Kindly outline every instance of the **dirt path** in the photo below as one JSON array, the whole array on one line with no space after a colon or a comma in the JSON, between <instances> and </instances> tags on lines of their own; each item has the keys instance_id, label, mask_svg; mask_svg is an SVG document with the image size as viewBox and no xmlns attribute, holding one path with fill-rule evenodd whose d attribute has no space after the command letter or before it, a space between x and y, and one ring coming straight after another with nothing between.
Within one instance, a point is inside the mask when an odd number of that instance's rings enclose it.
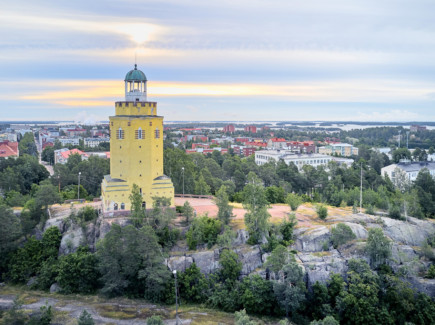
<instances>
[{"instance_id":1,"label":"dirt path","mask_svg":"<svg viewBox=\"0 0 435 325\"><path fill-rule=\"evenodd\" d=\"M29 313L39 311L42 306L48 305L52 307L54 318L52 322L56 324L76 324L76 321L85 309L91 315L94 320L95 324L100 324L139 325L146 325L146 319L153 315L160 315L164 320L165 324L170 325L175 324L175 313L170 306L162 308L155 305L149 304L137 303L133 300L120 299L119 302L115 300L110 302L99 302L98 297L92 296L88 296L83 299L74 299L67 296L47 294L42 298L40 293L37 293L38 297L31 296L31 292L29 293L21 294L23 301L22 309ZM12 307L15 295L6 294L8 295L1 294L3 290L0 289L0 310L6 310ZM194 311L184 311L180 307L180 319L183 324L197 323L191 321L196 317ZM94 301L96 297L97 302L92 302L88 301L91 297Z\"/></svg>"}]
</instances>

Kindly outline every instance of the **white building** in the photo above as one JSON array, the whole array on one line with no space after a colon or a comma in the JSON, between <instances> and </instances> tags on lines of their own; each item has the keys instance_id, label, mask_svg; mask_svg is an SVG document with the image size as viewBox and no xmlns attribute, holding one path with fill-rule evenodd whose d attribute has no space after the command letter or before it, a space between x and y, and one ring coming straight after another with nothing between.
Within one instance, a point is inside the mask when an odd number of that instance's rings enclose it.
<instances>
[{"instance_id":1,"label":"white building","mask_svg":"<svg viewBox=\"0 0 435 325\"><path fill-rule=\"evenodd\" d=\"M84 145L88 147L93 147L91 148L97 147L102 143L106 142L110 142L110 138L85 138L84 141Z\"/></svg>"},{"instance_id":2,"label":"white building","mask_svg":"<svg viewBox=\"0 0 435 325\"><path fill-rule=\"evenodd\" d=\"M345 143L339 143L335 144L330 144L326 146L318 148L318 152L321 154L325 154L330 155L337 154L343 156L347 156L358 155L358 148L353 146L353 145Z\"/></svg>"},{"instance_id":3,"label":"white building","mask_svg":"<svg viewBox=\"0 0 435 325\"><path fill-rule=\"evenodd\" d=\"M257 165L262 165L268 162L273 161L278 162L281 158L287 164L294 163L300 171L304 165L309 165L315 167L321 166L325 166L332 161L336 161L340 164L344 164L349 165L353 163L353 159L348 159L329 156L330 155L314 154L296 154L286 150L262 150L255 152L255 161Z\"/></svg>"},{"instance_id":4,"label":"white building","mask_svg":"<svg viewBox=\"0 0 435 325\"><path fill-rule=\"evenodd\" d=\"M62 145L62 146L73 145L78 145L81 143L79 142L80 138L70 138L60 137L62 138L58 138L58 139Z\"/></svg>"},{"instance_id":5,"label":"white building","mask_svg":"<svg viewBox=\"0 0 435 325\"><path fill-rule=\"evenodd\" d=\"M435 162L416 162L404 161L397 164L392 164L381 169L381 174L383 177L386 173L396 187L401 188L406 185L408 185L415 181L420 171L425 168L428 169L433 178L435 175Z\"/></svg>"}]
</instances>

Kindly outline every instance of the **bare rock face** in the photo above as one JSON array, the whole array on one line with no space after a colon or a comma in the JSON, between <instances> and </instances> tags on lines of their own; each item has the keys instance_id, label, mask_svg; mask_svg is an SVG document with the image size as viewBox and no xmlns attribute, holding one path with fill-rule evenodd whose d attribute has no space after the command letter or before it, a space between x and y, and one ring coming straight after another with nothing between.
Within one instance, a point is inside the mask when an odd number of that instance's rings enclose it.
<instances>
[{"instance_id":1,"label":"bare rock face","mask_svg":"<svg viewBox=\"0 0 435 325\"><path fill-rule=\"evenodd\" d=\"M368 237L368 232L361 224L348 222L344 222L342 223L350 227L352 231L356 236L357 239L367 239ZM332 227L333 227L337 225L333 225Z\"/></svg>"},{"instance_id":2,"label":"bare rock face","mask_svg":"<svg viewBox=\"0 0 435 325\"><path fill-rule=\"evenodd\" d=\"M415 218L409 217L407 222L393 219L385 217L381 217L384 224L383 229L384 233L394 241L400 243L413 246L417 246L421 245L425 241L427 237L435 232L435 224L429 221L421 220Z\"/></svg>"},{"instance_id":3,"label":"bare rock face","mask_svg":"<svg viewBox=\"0 0 435 325\"><path fill-rule=\"evenodd\" d=\"M309 288L318 281L318 282L322 283L326 283L329 279L332 273L336 273L344 275L347 270L347 260L341 257L340 253L336 250L326 252L318 253L298 253L297 258L302 265L305 271L308 285Z\"/></svg>"},{"instance_id":4,"label":"bare rock face","mask_svg":"<svg viewBox=\"0 0 435 325\"><path fill-rule=\"evenodd\" d=\"M59 250L59 254L67 254L74 253L80 245L86 244L86 238L82 228L78 226L72 226L67 232L63 234Z\"/></svg>"},{"instance_id":5,"label":"bare rock face","mask_svg":"<svg viewBox=\"0 0 435 325\"><path fill-rule=\"evenodd\" d=\"M212 273L218 269L219 268L219 264L218 260L219 258L219 254L214 251L200 251L202 252L198 252L191 254L191 257L195 263L200 269L203 274L208 274Z\"/></svg>"},{"instance_id":6,"label":"bare rock face","mask_svg":"<svg viewBox=\"0 0 435 325\"><path fill-rule=\"evenodd\" d=\"M246 243L249 238L249 233L244 229L240 229L236 231L238 232L237 233L236 238L234 242L234 245L237 246L246 244Z\"/></svg>"},{"instance_id":7,"label":"bare rock face","mask_svg":"<svg viewBox=\"0 0 435 325\"><path fill-rule=\"evenodd\" d=\"M242 263L242 267L241 276L247 276L255 271L256 269L261 267L263 263L262 256L259 246L252 246L254 247L249 247L245 248L237 249L235 251L238 255L240 260Z\"/></svg>"},{"instance_id":8,"label":"bare rock face","mask_svg":"<svg viewBox=\"0 0 435 325\"><path fill-rule=\"evenodd\" d=\"M295 245L295 249L302 252L319 252L324 250L325 243L329 245L331 234L329 229L325 226L316 226L318 227L306 228L300 228L296 229L294 233L296 238Z\"/></svg>"},{"instance_id":9,"label":"bare rock face","mask_svg":"<svg viewBox=\"0 0 435 325\"><path fill-rule=\"evenodd\" d=\"M435 297L435 279L428 279L416 277L411 277L406 279L415 290L425 293L431 297Z\"/></svg>"},{"instance_id":10,"label":"bare rock face","mask_svg":"<svg viewBox=\"0 0 435 325\"><path fill-rule=\"evenodd\" d=\"M193 258L189 256L176 256L168 258L167 263L166 263L169 269L172 271L176 270L178 272L183 272L193 264Z\"/></svg>"}]
</instances>

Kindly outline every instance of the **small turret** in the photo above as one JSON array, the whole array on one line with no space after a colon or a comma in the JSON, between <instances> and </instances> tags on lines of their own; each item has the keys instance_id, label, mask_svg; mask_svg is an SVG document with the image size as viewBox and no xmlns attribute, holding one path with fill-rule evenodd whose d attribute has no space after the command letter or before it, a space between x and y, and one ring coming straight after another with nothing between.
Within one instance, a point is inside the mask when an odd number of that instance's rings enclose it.
<instances>
[{"instance_id":1,"label":"small turret","mask_svg":"<svg viewBox=\"0 0 435 325\"><path fill-rule=\"evenodd\" d=\"M137 64L135 64L134 69L130 71L126 74L125 81L125 100L135 102L147 102L147 79L145 75L142 71L137 69Z\"/></svg>"}]
</instances>

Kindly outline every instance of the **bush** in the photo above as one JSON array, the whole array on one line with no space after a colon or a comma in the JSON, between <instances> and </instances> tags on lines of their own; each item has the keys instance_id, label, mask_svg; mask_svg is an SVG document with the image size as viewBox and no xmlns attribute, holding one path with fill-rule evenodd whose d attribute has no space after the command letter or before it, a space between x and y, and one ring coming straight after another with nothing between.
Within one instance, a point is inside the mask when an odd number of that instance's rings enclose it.
<instances>
[{"instance_id":1,"label":"bush","mask_svg":"<svg viewBox=\"0 0 435 325\"><path fill-rule=\"evenodd\" d=\"M238 255L234 252L225 248L220 255L220 259L219 262L221 266L219 272L220 276L223 281L227 280L234 281L238 278L242 269L242 264L239 260Z\"/></svg>"},{"instance_id":2,"label":"bush","mask_svg":"<svg viewBox=\"0 0 435 325\"><path fill-rule=\"evenodd\" d=\"M210 248L216 243L218 234L219 234L222 226L222 224L219 220L210 218L206 216L202 216L204 217L197 218L193 220L192 225L188 232L186 234L187 243L189 247L189 249L194 250L199 244L207 243L208 247Z\"/></svg>"},{"instance_id":3,"label":"bush","mask_svg":"<svg viewBox=\"0 0 435 325\"><path fill-rule=\"evenodd\" d=\"M328 214L328 211L326 206L322 204L320 204L316 206L316 211L317 215L320 219L325 220Z\"/></svg>"},{"instance_id":4,"label":"bush","mask_svg":"<svg viewBox=\"0 0 435 325\"><path fill-rule=\"evenodd\" d=\"M366 214L373 215L375 214L374 206L372 205L368 205L366 208Z\"/></svg>"},{"instance_id":5,"label":"bush","mask_svg":"<svg viewBox=\"0 0 435 325\"><path fill-rule=\"evenodd\" d=\"M429 268L426 275L426 278L433 279L435 278L435 264L432 264Z\"/></svg>"},{"instance_id":6,"label":"bush","mask_svg":"<svg viewBox=\"0 0 435 325\"><path fill-rule=\"evenodd\" d=\"M286 202L290 207L292 211L296 211L298 208L302 203L303 199L298 195L294 193L289 193L286 198Z\"/></svg>"},{"instance_id":7,"label":"bush","mask_svg":"<svg viewBox=\"0 0 435 325\"><path fill-rule=\"evenodd\" d=\"M194 262L192 265L179 275L178 280L180 288L179 292L182 299L185 299L186 302L203 302L206 297L206 292L208 285L204 275L201 273L199 269Z\"/></svg>"},{"instance_id":8,"label":"bush","mask_svg":"<svg viewBox=\"0 0 435 325\"><path fill-rule=\"evenodd\" d=\"M161 317L156 315L154 315L147 319L147 325L164 325L164 323Z\"/></svg>"},{"instance_id":9,"label":"bush","mask_svg":"<svg viewBox=\"0 0 435 325\"><path fill-rule=\"evenodd\" d=\"M356 235L355 235L350 227L342 223L338 223L335 228L334 226L331 231L332 233L331 240L333 244L334 248L336 248L356 238Z\"/></svg>"},{"instance_id":10,"label":"bush","mask_svg":"<svg viewBox=\"0 0 435 325\"><path fill-rule=\"evenodd\" d=\"M257 323L251 320L250 319L248 315L246 313L245 309L242 310L238 312L235 312L235 325L257 325Z\"/></svg>"},{"instance_id":11,"label":"bush","mask_svg":"<svg viewBox=\"0 0 435 325\"><path fill-rule=\"evenodd\" d=\"M78 325L93 325L95 324L93 319L90 313L89 313L85 310L84 309L80 316L78 320Z\"/></svg>"},{"instance_id":12,"label":"bush","mask_svg":"<svg viewBox=\"0 0 435 325\"><path fill-rule=\"evenodd\" d=\"M56 280L64 293L70 294L71 293L83 293L88 294L94 292L98 285L98 278L100 274L97 269L97 259L95 255L89 252L88 247L84 247L82 246L74 253L61 257L58 267L58 273Z\"/></svg>"}]
</instances>

